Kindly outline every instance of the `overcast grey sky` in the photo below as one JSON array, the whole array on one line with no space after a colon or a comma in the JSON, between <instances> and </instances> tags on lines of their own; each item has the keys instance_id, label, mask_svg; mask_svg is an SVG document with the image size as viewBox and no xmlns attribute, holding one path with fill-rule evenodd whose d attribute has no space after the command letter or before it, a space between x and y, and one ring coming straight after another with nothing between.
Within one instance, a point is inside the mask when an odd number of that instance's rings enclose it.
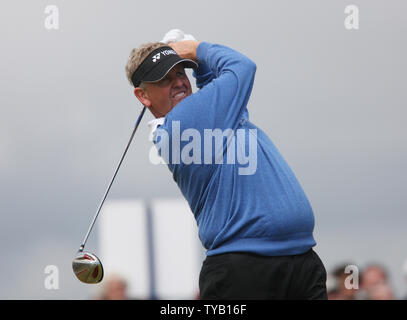
<instances>
[{"instance_id":1,"label":"overcast grey sky","mask_svg":"<svg viewBox=\"0 0 407 320\"><path fill-rule=\"evenodd\" d=\"M407 292L401 270L403 260L407 258L406 245L407 206L406 187L407 133L406 124L406 9L406 1L322 1L182 1L20 1L2 0L0 6L0 34L1 48L0 71L0 174L1 180L0 253L3 258L0 264L0 299L61 299L88 298L92 291L74 278L70 265L127 141L141 108L126 79L124 69L130 50L145 42L158 41L170 29L179 28L203 41L227 45L245 54L258 65L251 99L248 106L251 120L269 135L298 177L313 207L316 219L315 236L318 243L316 248L328 270L342 262L353 262L362 268L367 262L378 261L388 267L398 297ZM166 167L151 164L147 156L151 146L146 124L153 116L148 111L108 198L181 197ZM52 292L44 288L44 268L48 265L59 266L60 289ZM346 5L358 5L360 18L359 30L347 30L344 25ZM59 8L59 30L47 30L43 24L47 16L44 11L49 4ZM97 252L97 229L86 245Z\"/></svg>"}]
</instances>

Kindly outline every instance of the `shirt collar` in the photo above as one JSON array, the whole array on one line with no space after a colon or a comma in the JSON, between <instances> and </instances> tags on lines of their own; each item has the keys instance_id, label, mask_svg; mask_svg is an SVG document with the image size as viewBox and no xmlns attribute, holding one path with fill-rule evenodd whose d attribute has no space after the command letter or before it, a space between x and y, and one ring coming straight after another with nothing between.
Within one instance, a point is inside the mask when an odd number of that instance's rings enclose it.
<instances>
[{"instance_id":1,"label":"shirt collar","mask_svg":"<svg viewBox=\"0 0 407 320\"><path fill-rule=\"evenodd\" d=\"M150 130L149 140L152 141L153 141L154 134L157 129L158 126L163 124L165 120L165 117L161 117L152 120L147 123L151 131Z\"/></svg>"}]
</instances>

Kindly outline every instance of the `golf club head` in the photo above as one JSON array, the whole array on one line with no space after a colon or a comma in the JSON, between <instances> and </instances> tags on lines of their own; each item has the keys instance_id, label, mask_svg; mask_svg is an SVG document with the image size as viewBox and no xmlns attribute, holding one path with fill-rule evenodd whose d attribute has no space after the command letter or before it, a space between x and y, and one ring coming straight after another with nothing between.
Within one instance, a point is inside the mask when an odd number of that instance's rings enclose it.
<instances>
[{"instance_id":1,"label":"golf club head","mask_svg":"<svg viewBox=\"0 0 407 320\"><path fill-rule=\"evenodd\" d=\"M91 253L87 252L79 252L75 258L72 263L72 267L74 272L76 276L80 281L84 283L91 284L99 283L103 278L103 267L101 262L97 256Z\"/></svg>"}]
</instances>

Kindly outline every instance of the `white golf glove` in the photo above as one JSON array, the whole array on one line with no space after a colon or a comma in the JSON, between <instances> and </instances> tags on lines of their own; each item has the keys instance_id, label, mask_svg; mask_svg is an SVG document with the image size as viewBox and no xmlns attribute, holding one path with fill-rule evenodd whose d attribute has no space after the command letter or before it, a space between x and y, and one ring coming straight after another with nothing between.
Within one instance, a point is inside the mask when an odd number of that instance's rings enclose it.
<instances>
[{"instance_id":1,"label":"white golf glove","mask_svg":"<svg viewBox=\"0 0 407 320\"><path fill-rule=\"evenodd\" d=\"M172 29L165 34L163 38L160 42L167 44L171 42L175 42L189 40L197 40L190 34L185 34L182 30L178 29Z\"/></svg>"}]
</instances>

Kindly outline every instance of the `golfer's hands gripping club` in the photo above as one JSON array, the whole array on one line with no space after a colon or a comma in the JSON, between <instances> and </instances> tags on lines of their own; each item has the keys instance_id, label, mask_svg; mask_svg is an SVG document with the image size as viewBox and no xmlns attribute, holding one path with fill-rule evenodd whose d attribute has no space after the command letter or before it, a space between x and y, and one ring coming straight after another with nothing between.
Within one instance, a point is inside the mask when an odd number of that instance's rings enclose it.
<instances>
[{"instance_id":1,"label":"golfer's hands gripping club","mask_svg":"<svg viewBox=\"0 0 407 320\"><path fill-rule=\"evenodd\" d=\"M172 29L165 34L163 38L160 42L167 44L168 44L171 42L176 42L190 40L196 40L195 37L190 34L185 34L182 30L178 29Z\"/></svg>"},{"instance_id":2,"label":"golfer's hands gripping club","mask_svg":"<svg viewBox=\"0 0 407 320\"><path fill-rule=\"evenodd\" d=\"M181 58L185 58L197 61L196 55L196 51L199 44L199 41L196 40L195 37L190 34L185 34L182 30L178 29L172 29L165 34L163 38L160 42L164 43L168 45L174 49Z\"/></svg>"}]
</instances>

